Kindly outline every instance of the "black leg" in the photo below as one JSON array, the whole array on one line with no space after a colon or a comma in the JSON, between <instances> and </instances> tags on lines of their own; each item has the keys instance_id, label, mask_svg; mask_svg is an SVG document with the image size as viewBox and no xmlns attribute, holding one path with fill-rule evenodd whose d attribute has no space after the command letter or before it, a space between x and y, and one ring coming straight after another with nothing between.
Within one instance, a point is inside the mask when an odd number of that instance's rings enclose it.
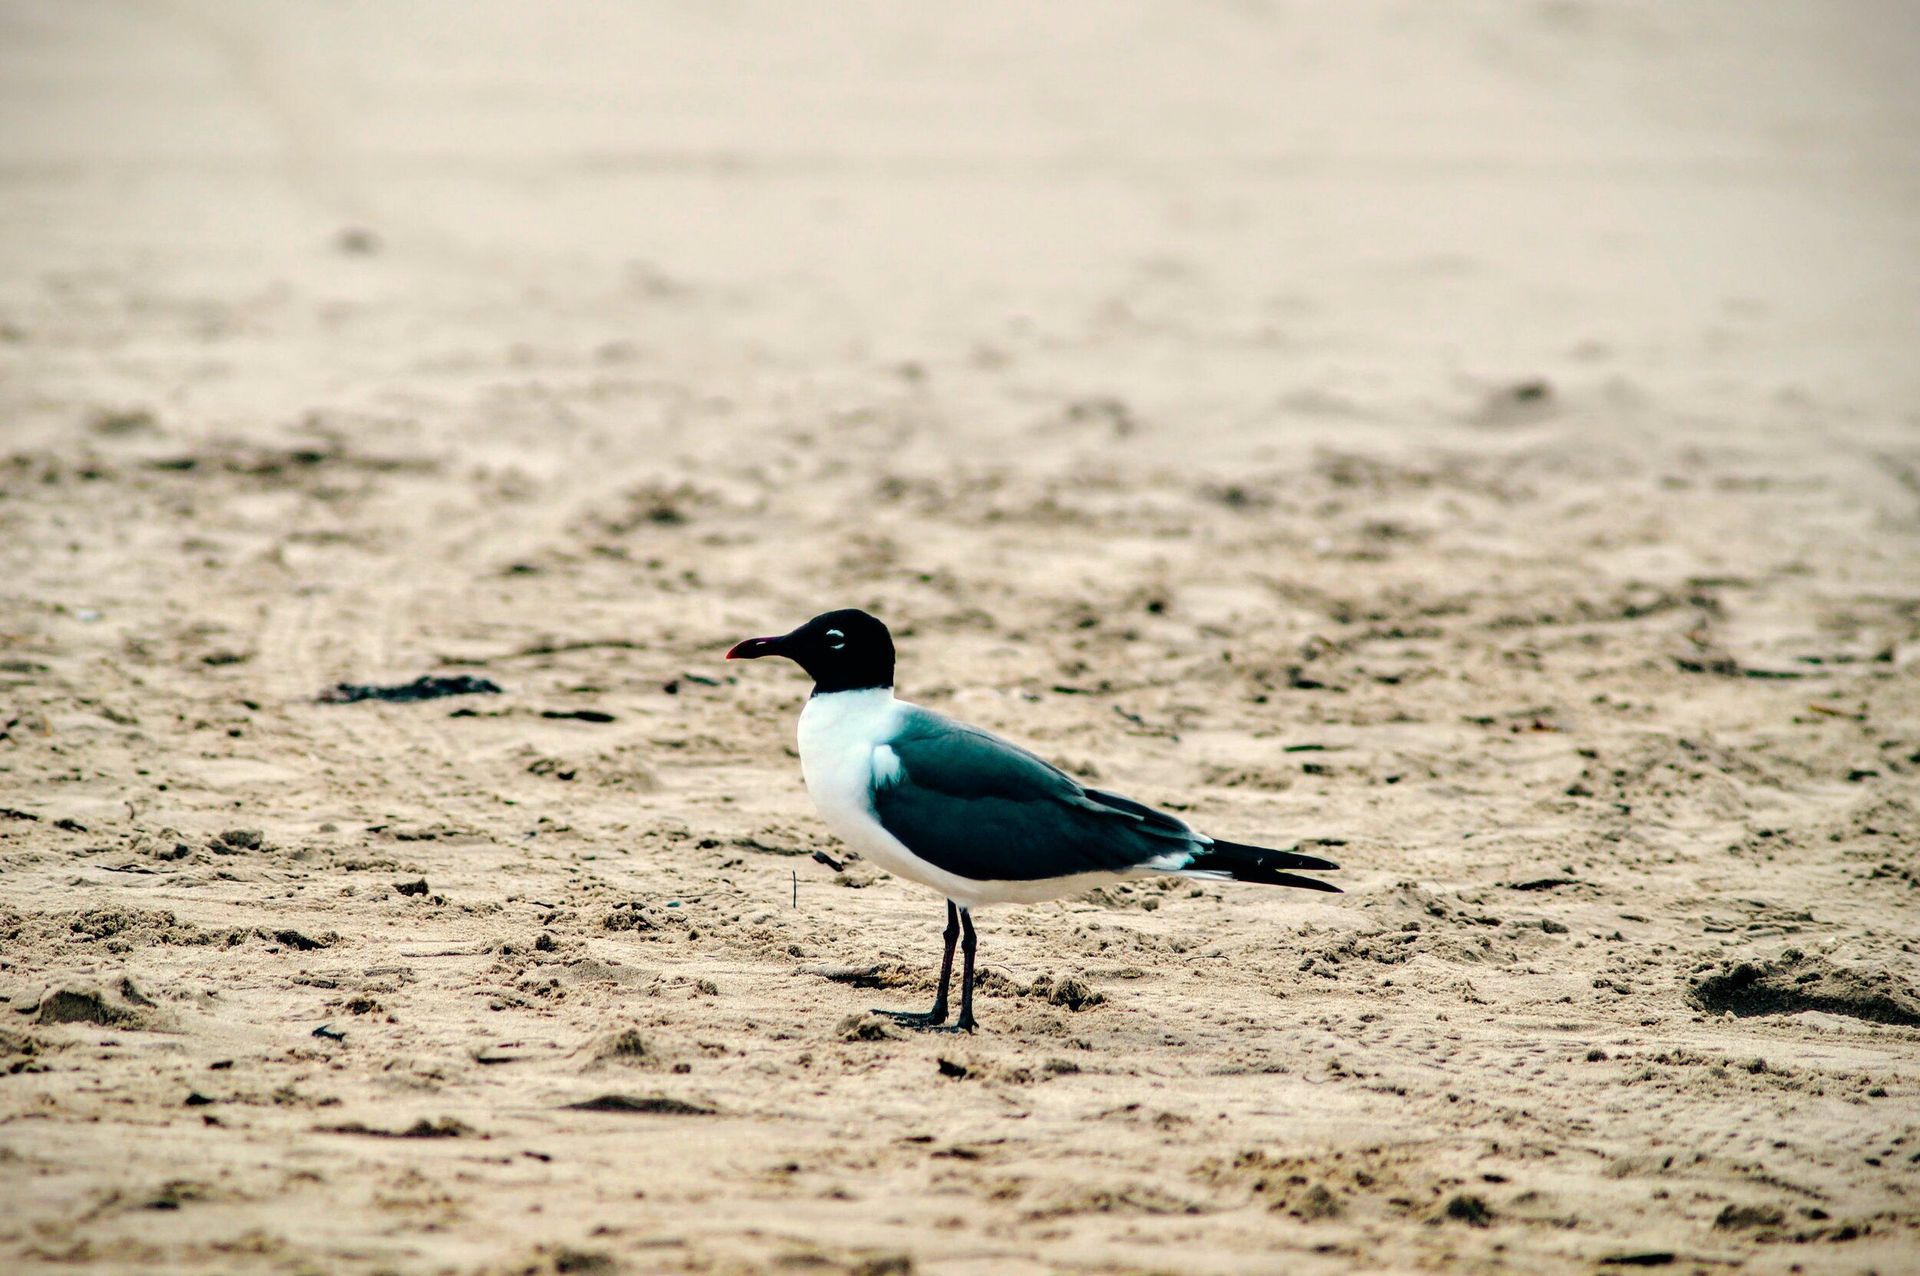
<instances>
[{"instance_id":1,"label":"black leg","mask_svg":"<svg viewBox=\"0 0 1920 1276\"><path fill-rule=\"evenodd\" d=\"M928 1017L930 1024L941 1024L946 1021L948 1013L948 998L956 944L961 933L959 910L952 900L947 900L947 923L943 932L944 950L937 996Z\"/></svg>"},{"instance_id":2,"label":"black leg","mask_svg":"<svg viewBox=\"0 0 1920 1276\"><path fill-rule=\"evenodd\" d=\"M961 913L950 899L947 903L947 924L943 933L944 949L938 992L933 1007L926 1013L883 1010L878 1012L909 1026L930 1028L945 1024L948 1017L948 996L956 944L962 934ZM967 977L971 978L971 955L969 951ZM967 1004L967 992L963 989L963 1004Z\"/></svg>"},{"instance_id":3,"label":"black leg","mask_svg":"<svg viewBox=\"0 0 1920 1276\"><path fill-rule=\"evenodd\" d=\"M972 1032L977 1025L971 1006L974 979L975 957L977 946L977 937L969 910L962 908L959 912L962 928L963 971L960 1014L955 1026L957 1030Z\"/></svg>"}]
</instances>

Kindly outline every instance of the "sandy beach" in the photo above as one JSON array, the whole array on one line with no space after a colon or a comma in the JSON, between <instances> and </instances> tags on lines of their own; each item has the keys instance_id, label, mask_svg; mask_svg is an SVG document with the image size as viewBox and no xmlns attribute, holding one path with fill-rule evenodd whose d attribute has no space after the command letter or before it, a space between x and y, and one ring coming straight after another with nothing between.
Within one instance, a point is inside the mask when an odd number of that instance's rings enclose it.
<instances>
[{"instance_id":1,"label":"sandy beach","mask_svg":"<svg viewBox=\"0 0 1920 1276\"><path fill-rule=\"evenodd\" d=\"M0 1267L24 1273L827 1273L1880 1272L1920 1270L1920 56L1920 18L1901 4L927 6L6 2L0 14ZM1230 837L1337 859L1341 896L1167 879L982 913L977 1035L914 1034L870 1012L924 1006L938 970L941 900L843 853L807 801L793 739L807 680L788 664L727 665L728 645L846 605L894 626L903 696L1005 733L1074 772ZM429 676L470 679L468 694L398 704L326 693Z\"/></svg>"}]
</instances>

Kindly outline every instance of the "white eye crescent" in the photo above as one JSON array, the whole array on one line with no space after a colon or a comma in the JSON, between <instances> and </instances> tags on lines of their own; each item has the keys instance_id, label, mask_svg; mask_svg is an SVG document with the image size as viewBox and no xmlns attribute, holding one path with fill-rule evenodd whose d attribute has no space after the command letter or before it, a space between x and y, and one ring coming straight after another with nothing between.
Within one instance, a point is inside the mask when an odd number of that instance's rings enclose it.
<instances>
[{"instance_id":1,"label":"white eye crescent","mask_svg":"<svg viewBox=\"0 0 1920 1276\"><path fill-rule=\"evenodd\" d=\"M842 631L831 629L826 632L826 637L831 640L829 644L830 648L837 650L845 647L845 636Z\"/></svg>"}]
</instances>

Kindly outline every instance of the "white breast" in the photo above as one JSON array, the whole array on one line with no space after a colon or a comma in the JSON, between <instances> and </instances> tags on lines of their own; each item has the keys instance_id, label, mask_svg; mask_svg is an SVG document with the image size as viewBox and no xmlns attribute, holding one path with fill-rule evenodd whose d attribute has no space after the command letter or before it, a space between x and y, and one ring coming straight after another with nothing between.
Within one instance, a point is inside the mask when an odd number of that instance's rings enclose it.
<instances>
[{"instance_id":1,"label":"white breast","mask_svg":"<svg viewBox=\"0 0 1920 1276\"><path fill-rule=\"evenodd\" d=\"M887 870L915 877L901 862L904 849L880 825L874 814L871 794L875 764L898 766L885 742L892 737L900 707L888 687L814 695L799 715L798 742L802 771L810 795L828 826L852 847Z\"/></svg>"},{"instance_id":2,"label":"white breast","mask_svg":"<svg viewBox=\"0 0 1920 1276\"><path fill-rule=\"evenodd\" d=\"M851 823L874 818L874 748L891 737L897 705L890 687L871 687L865 691L838 691L810 698L801 712L801 773L806 779L806 789L835 832L852 841Z\"/></svg>"}]
</instances>

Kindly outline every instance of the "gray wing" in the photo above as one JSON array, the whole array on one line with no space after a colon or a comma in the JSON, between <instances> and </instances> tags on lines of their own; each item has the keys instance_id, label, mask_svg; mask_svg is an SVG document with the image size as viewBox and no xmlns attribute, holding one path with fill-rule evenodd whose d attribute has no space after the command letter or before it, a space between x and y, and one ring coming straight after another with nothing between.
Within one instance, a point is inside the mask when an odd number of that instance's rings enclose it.
<instances>
[{"instance_id":1,"label":"gray wing","mask_svg":"<svg viewBox=\"0 0 1920 1276\"><path fill-rule=\"evenodd\" d=\"M1161 858L1160 867L1176 867L1180 856L1201 850L1209 843L1174 817L1119 796L1085 788L1063 772L1027 751L984 731L917 708L910 710L891 745L900 765L896 772L878 776L872 798L878 821L914 854L944 870L974 880L1035 880L1095 871L1122 872Z\"/></svg>"}]
</instances>

